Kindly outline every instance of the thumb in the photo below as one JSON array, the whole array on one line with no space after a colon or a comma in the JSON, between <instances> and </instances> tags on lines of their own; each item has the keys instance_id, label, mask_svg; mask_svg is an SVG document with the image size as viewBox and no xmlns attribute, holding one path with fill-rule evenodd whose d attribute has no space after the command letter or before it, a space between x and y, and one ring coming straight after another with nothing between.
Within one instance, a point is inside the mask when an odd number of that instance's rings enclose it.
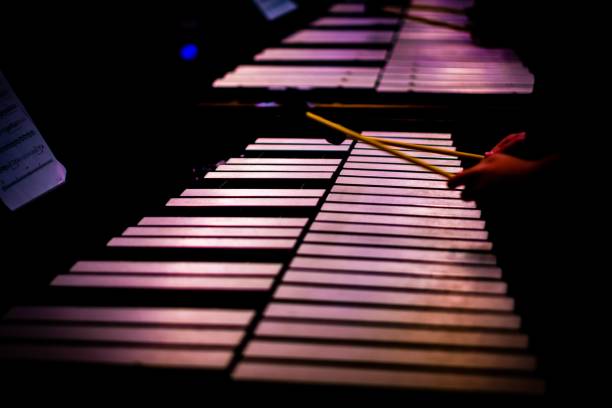
<instances>
[{"instance_id":1,"label":"thumb","mask_svg":"<svg viewBox=\"0 0 612 408\"><path fill-rule=\"evenodd\" d=\"M453 177L449 179L447 183L449 188L453 189L461 185L465 185L474 175L476 172L472 169L468 169L458 173Z\"/></svg>"}]
</instances>

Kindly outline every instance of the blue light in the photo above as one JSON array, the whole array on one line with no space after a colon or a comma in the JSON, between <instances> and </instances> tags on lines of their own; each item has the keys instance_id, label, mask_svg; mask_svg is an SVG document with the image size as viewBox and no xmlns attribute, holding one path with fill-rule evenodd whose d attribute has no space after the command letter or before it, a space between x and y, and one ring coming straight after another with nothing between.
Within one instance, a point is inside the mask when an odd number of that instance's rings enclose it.
<instances>
[{"instance_id":1,"label":"blue light","mask_svg":"<svg viewBox=\"0 0 612 408\"><path fill-rule=\"evenodd\" d=\"M186 61L191 61L196 59L198 55L199 49L198 51L198 46L194 44L186 44L180 48L180 58Z\"/></svg>"}]
</instances>

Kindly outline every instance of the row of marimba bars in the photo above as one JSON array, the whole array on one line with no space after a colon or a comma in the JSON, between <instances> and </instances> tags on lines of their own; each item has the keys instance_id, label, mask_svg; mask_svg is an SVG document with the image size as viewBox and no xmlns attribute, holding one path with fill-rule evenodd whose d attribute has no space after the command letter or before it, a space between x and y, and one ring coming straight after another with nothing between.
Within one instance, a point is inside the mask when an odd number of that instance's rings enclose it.
<instances>
[{"instance_id":1,"label":"row of marimba bars","mask_svg":"<svg viewBox=\"0 0 612 408\"><path fill-rule=\"evenodd\" d=\"M256 312L256 304L245 304L244 294L268 294L274 280L289 261L302 231L316 211L321 198L329 187L334 173L349 148L348 143L340 146L312 144L301 145L287 139L281 140L260 139L249 147L244 157L235 157L205 176L210 188L188 188L178 197L170 199L163 210L145 217L108 242L107 246L99 255L76 262L69 272L58 275L51 283L52 287L64 289L54 305L15 307L5 315L0 326L0 359L16 361L26 360L192 369L223 373L235 357L235 350L242 342ZM209 294L229 298L216 307L178 307L166 303L163 297L152 306L125 306L116 294L129 293L132 305L145 294L171 294L179 297L186 292L197 293L204 300ZM86 307L80 304L83 295L73 301L70 295L94 289ZM294 183L296 188L270 188L270 183L280 179ZM303 209L304 216L283 215L284 210ZM257 253L276 253L271 259L262 261ZM323 158L302 158L303 152L308 151ZM316 182L318 188L302 188L310 182ZM259 210L274 211L272 216L259 214ZM223 259L216 259L219 252L225 252ZM232 188L232 183L238 183L241 188ZM216 183L224 184L224 188L215 187Z\"/></svg>"},{"instance_id":2,"label":"row of marimba bars","mask_svg":"<svg viewBox=\"0 0 612 408\"><path fill-rule=\"evenodd\" d=\"M531 93L533 88L533 76L522 63L512 50L497 48L485 48L474 45L470 33L444 26L446 24L456 27L467 27L469 18L464 14L458 14L441 11L424 11L408 8L409 16L433 21L433 24L407 18L399 32L389 59L383 71L378 90L388 92L473 93ZM457 8L457 1L424 1L417 5ZM465 9L472 2L468 1L461 8Z\"/></svg>"},{"instance_id":3,"label":"row of marimba bars","mask_svg":"<svg viewBox=\"0 0 612 408\"><path fill-rule=\"evenodd\" d=\"M277 89L292 88L308 89L321 88L376 89L381 92L464 93L531 93L533 86L533 77L512 50L482 48L473 44L469 33L426 23L391 17L332 17L321 18L312 23L312 28L299 31L283 40L283 47L269 48L255 56L255 61L263 64L242 65L215 82L212 86L220 88L252 87ZM468 24L465 15L428 11L411 11L410 15L434 21L462 26ZM299 65L307 61L310 65ZM319 63L313 67L313 60Z\"/></svg>"},{"instance_id":4,"label":"row of marimba bars","mask_svg":"<svg viewBox=\"0 0 612 408\"><path fill-rule=\"evenodd\" d=\"M456 191L446 191L444 181L369 147L358 145L349 157L274 297L245 354L246 359L235 374L236 378L266 380L282 377L287 381L323 382L445 389L533 392L542 385L521 376L534 368L533 358L524 355L527 338L517 331L520 319L511 313L513 300L507 298L482 222L473 204L461 202ZM239 290L247 281L249 290L267 291L281 264L105 260L78 262L69 274L58 276L53 285L64 286L154 289ZM109 242L109 246L167 248L184 246L198 248L276 248L308 221L300 218L269 218L195 217L148 217ZM331 179L339 159L267 158L234 158L207 176L211 179ZM322 191L313 188L296 193L306 200L295 201L296 191L287 189L189 189L179 198L170 200L169 205L202 208L213 206L269 206L316 205ZM93 335L86 329L65 331L57 326L55 308L28 309L26 320L52 321L52 330L20 324L21 333L11 326L9 336L53 338L61 336L88 342L129 342L129 334L114 327L99 328ZM253 152L347 151L350 145L332 146L310 139L261 139L246 150ZM451 147L447 135L383 134L416 142ZM61 309L64 319L91 321L79 316L97 313L112 321L114 309ZM122 350L119 354L126 360L143 364L179 365L188 363L169 355L162 362ZM73 358L110 358L118 353L116 344L105 352L87 353L91 346L78 348ZM431 161L452 171L460 170L458 161L423 153ZM199 340L175 328L168 342L193 344ZM48 346L36 355L64 359L68 354L67 349ZM413 366L447 370L437 375L409 368ZM210 368L201 356L189 364ZM312 356L310 364L296 364L291 361L304 361L304 353ZM22 320L23 314L13 311L9 321ZM154 315L180 311L147 310ZM32 349L14 349L10 352L32 353ZM151 335L149 342L159 344L159 339ZM477 376L463 371L483 371ZM187 316L198 311L183 311ZM315 363L325 361L325 368Z\"/></svg>"},{"instance_id":5,"label":"row of marimba bars","mask_svg":"<svg viewBox=\"0 0 612 408\"><path fill-rule=\"evenodd\" d=\"M527 338L520 330L520 318L513 313L514 306L495 260L479 210L459 199L459 192L447 189L445 180L358 142L352 151L290 265L246 348L233 376L236 380L413 388L433 390L516 393L541 393L543 383L534 377L536 361L527 351ZM452 148L451 135L369 132L368 135ZM425 152L410 152L452 171L460 171L460 163L453 159Z\"/></svg>"},{"instance_id":6,"label":"row of marimba bars","mask_svg":"<svg viewBox=\"0 0 612 408\"><path fill-rule=\"evenodd\" d=\"M279 89L294 88L307 90L321 88L374 89L400 21L398 17L366 17L364 4L344 4L340 3L330 6L330 15L314 21L309 29L300 30L284 39L280 46L268 48L256 55L252 64L240 65L214 82L213 88L262 88ZM347 30L350 26L355 29Z\"/></svg>"}]
</instances>

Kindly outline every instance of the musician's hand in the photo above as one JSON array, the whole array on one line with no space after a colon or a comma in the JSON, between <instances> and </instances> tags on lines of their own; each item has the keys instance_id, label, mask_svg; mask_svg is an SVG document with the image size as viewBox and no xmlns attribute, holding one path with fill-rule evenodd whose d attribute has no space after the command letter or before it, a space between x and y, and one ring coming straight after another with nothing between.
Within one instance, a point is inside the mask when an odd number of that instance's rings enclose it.
<instances>
[{"instance_id":1,"label":"musician's hand","mask_svg":"<svg viewBox=\"0 0 612 408\"><path fill-rule=\"evenodd\" d=\"M526 137L526 133L524 132L517 133L511 134L505 137L495 146L488 152L485 153L485 157L488 157L494 154L507 152L512 149L517 147L523 143Z\"/></svg>"},{"instance_id":2,"label":"musician's hand","mask_svg":"<svg viewBox=\"0 0 612 408\"><path fill-rule=\"evenodd\" d=\"M478 199L495 191L519 185L527 181L528 177L539 169L540 162L532 160L526 160L504 154L496 154L485 158L476 165L456 175L448 181L448 187L453 188L462 185L466 186L461 196L465 200L471 200Z\"/></svg>"}]
</instances>

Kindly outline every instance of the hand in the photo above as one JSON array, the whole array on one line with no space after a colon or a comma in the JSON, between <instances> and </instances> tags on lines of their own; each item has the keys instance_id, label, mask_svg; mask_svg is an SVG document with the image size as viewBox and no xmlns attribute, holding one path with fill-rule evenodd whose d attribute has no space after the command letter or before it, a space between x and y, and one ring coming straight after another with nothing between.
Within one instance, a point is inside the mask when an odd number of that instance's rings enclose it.
<instances>
[{"instance_id":1,"label":"hand","mask_svg":"<svg viewBox=\"0 0 612 408\"><path fill-rule=\"evenodd\" d=\"M461 185L465 186L461 196L465 200L472 200L480 198L484 195L492 193L493 191L507 188L525 183L528 177L539 169L541 163L536 160L527 160L504 154L494 154L484 159L476 165L456 175L448 181L448 187L454 188Z\"/></svg>"},{"instance_id":2,"label":"hand","mask_svg":"<svg viewBox=\"0 0 612 408\"><path fill-rule=\"evenodd\" d=\"M511 134L505 137L495 146L490 151L485 153L485 157L488 157L494 154L507 152L513 148L517 147L524 142L526 136L526 132L517 133Z\"/></svg>"}]
</instances>

